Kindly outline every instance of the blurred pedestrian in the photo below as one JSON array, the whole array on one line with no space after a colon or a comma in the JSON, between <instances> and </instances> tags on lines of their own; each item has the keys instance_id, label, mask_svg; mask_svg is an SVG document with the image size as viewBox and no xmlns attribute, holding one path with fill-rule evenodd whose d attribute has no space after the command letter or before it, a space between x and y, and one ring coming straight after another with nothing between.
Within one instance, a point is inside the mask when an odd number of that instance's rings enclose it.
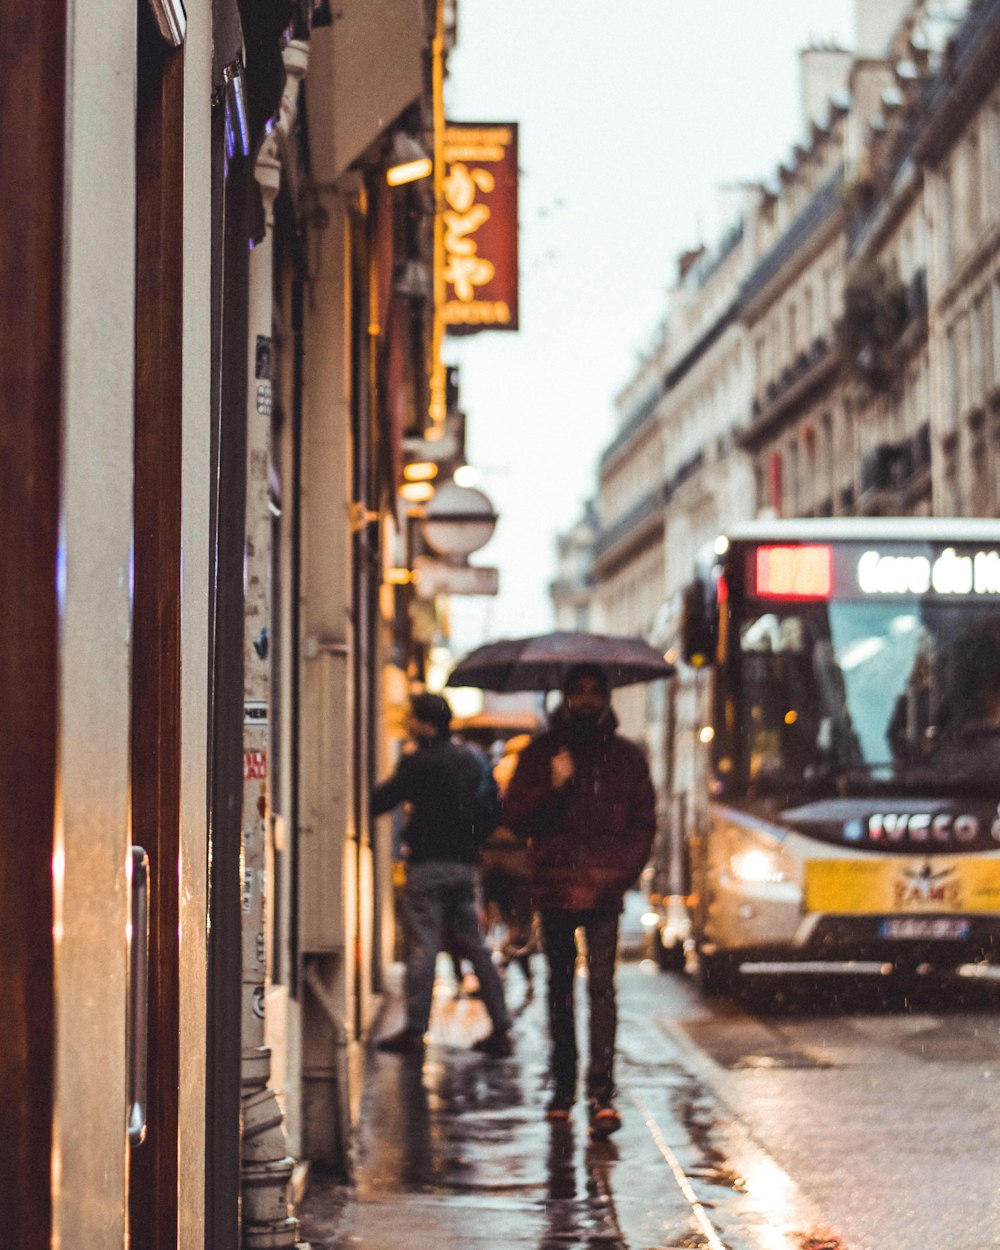
<instances>
[{"instance_id":1,"label":"blurred pedestrian","mask_svg":"<svg viewBox=\"0 0 1000 1250\"><path fill-rule=\"evenodd\" d=\"M531 838L533 899L540 914L543 944L549 970L548 1014L553 1092L546 1112L551 1120L566 1120L576 1099L578 1058L574 1011L574 987L577 958L577 930L584 931L589 993L589 1063L586 1076L589 1122L593 1135L603 1137L619 1129L621 1120L615 1105L614 1061L617 1018L615 983L619 921L625 894L648 860L655 830L655 801L648 766L639 748L618 734L607 678L601 667L580 663L567 672L562 703L553 716L550 728L522 752L504 802L504 820L514 831Z\"/></svg>"},{"instance_id":2,"label":"blurred pedestrian","mask_svg":"<svg viewBox=\"0 0 1000 1250\"><path fill-rule=\"evenodd\" d=\"M501 970L505 970L514 962L520 969L526 982L525 999L530 1000L534 995L532 955L539 949L531 893L530 857L526 839L514 833L501 821L482 848L480 865L487 932L496 927L500 932L499 957ZM501 796L505 795L515 771L520 752L531 742L531 734L521 734L509 739L492 772Z\"/></svg>"},{"instance_id":3,"label":"blurred pedestrian","mask_svg":"<svg viewBox=\"0 0 1000 1250\"><path fill-rule=\"evenodd\" d=\"M511 1022L505 1003L502 983L481 934L476 894L478 850L488 831L480 827L496 789L490 772L483 758L465 745L450 740L451 707L441 695L423 693L412 697L409 729L417 750L402 757L394 774L374 789L371 809L375 816L406 802L411 808L403 839L409 851L403 899L409 935L405 985L406 1020L403 1028L376 1041L377 1048L392 1053L422 1053L432 1003L437 955L450 935L457 956L470 962L479 982L480 994L492 1022L492 1032L473 1048L497 1058L512 1053Z\"/></svg>"}]
</instances>

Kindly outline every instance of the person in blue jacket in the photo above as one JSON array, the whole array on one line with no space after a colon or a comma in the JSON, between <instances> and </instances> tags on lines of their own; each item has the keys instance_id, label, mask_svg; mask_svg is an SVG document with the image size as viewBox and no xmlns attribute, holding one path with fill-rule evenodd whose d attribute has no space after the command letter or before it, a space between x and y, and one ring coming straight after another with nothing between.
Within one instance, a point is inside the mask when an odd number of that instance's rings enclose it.
<instances>
[{"instance_id":1,"label":"person in blue jacket","mask_svg":"<svg viewBox=\"0 0 1000 1250\"><path fill-rule=\"evenodd\" d=\"M411 808L402 839L409 852L403 899L409 938L405 984L406 1022L400 1030L377 1040L377 1049L391 1053L422 1054L431 1010L437 956L448 932L457 954L471 963L493 1028L474 1048L496 1058L512 1053L511 1020L505 1004L503 985L482 935L477 900L477 866L480 847L492 828L483 826L496 819L494 785L487 763L472 749L449 738L452 713L448 701L438 694L422 693L412 697L409 730L417 749L402 757L393 775L376 787L371 798L374 816L406 803Z\"/></svg>"}]
</instances>

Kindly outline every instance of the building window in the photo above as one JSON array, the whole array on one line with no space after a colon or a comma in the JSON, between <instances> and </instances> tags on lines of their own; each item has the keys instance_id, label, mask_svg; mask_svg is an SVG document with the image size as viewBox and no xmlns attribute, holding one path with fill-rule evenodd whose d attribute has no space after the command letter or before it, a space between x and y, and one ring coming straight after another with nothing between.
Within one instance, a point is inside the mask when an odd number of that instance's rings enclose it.
<instances>
[{"instance_id":1,"label":"building window","mask_svg":"<svg viewBox=\"0 0 1000 1250\"><path fill-rule=\"evenodd\" d=\"M966 146L966 207L967 243L972 246L978 236L982 222L981 199L982 190L979 141L978 134L972 133Z\"/></svg>"},{"instance_id":2,"label":"building window","mask_svg":"<svg viewBox=\"0 0 1000 1250\"><path fill-rule=\"evenodd\" d=\"M991 301L992 321L992 383L1000 382L1000 274L994 278L991 290L992 297Z\"/></svg>"},{"instance_id":3,"label":"building window","mask_svg":"<svg viewBox=\"0 0 1000 1250\"><path fill-rule=\"evenodd\" d=\"M971 318L971 342L970 346L971 368L971 390L970 399L973 406L981 403L988 388L988 376L986 368L986 325L987 311L985 295L980 295L973 303Z\"/></svg>"},{"instance_id":4,"label":"building window","mask_svg":"<svg viewBox=\"0 0 1000 1250\"><path fill-rule=\"evenodd\" d=\"M766 335L760 334L755 341L754 348L756 379L755 384L755 390L757 397L761 397L766 380Z\"/></svg>"},{"instance_id":5,"label":"building window","mask_svg":"<svg viewBox=\"0 0 1000 1250\"><path fill-rule=\"evenodd\" d=\"M943 417L946 428L952 428L956 421L959 408L957 347L955 325L951 325L946 333L944 347L943 374L943 396L945 409Z\"/></svg>"},{"instance_id":6,"label":"building window","mask_svg":"<svg viewBox=\"0 0 1000 1250\"><path fill-rule=\"evenodd\" d=\"M780 517L782 513L783 497L783 460L780 452L772 452L769 459L768 476L768 500L770 507L774 509L775 514Z\"/></svg>"},{"instance_id":7,"label":"building window","mask_svg":"<svg viewBox=\"0 0 1000 1250\"><path fill-rule=\"evenodd\" d=\"M799 497L801 510L808 509L810 514L814 514L819 492L817 476L817 440L816 431L812 424L807 424L801 430L802 447L801 466L802 486Z\"/></svg>"},{"instance_id":8,"label":"building window","mask_svg":"<svg viewBox=\"0 0 1000 1250\"><path fill-rule=\"evenodd\" d=\"M992 439L993 498L991 515L1000 515L1000 428L994 427Z\"/></svg>"},{"instance_id":9,"label":"building window","mask_svg":"<svg viewBox=\"0 0 1000 1250\"><path fill-rule=\"evenodd\" d=\"M765 501L769 498L764 467L760 461L755 461L754 466L755 503L757 511L762 511L765 506Z\"/></svg>"},{"instance_id":10,"label":"building window","mask_svg":"<svg viewBox=\"0 0 1000 1250\"><path fill-rule=\"evenodd\" d=\"M822 489L825 495L830 499L832 513L832 502L835 488L834 473L834 464L835 460L834 447L833 416L832 412L827 412L822 415L820 426L821 430L821 448L819 452L819 472L822 477Z\"/></svg>"},{"instance_id":11,"label":"building window","mask_svg":"<svg viewBox=\"0 0 1000 1250\"><path fill-rule=\"evenodd\" d=\"M942 172L939 197L941 210L937 216L942 264L945 280L950 279L954 266L953 196L952 177L952 166L946 166Z\"/></svg>"},{"instance_id":12,"label":"building window","mask_svg":"<svg viewBox=\"0 0 1000 1250\"><path fill-rule=\"evenodd\" d=\"M958 444L957 432L948 437L942 444L943 460L943 485L942 512L945 516L961 516L957 450Z\"/></svg>"},{"instance_id":13,"label":"building window","mask_svg":"<svg viewBox=\"0 0 1000 1250\"><path fill-rule=\"evenodd\" d=\"M989 500L988 454L981 413L978 424L973 433L970 465L971 479L971 516L988 516Z\"/></svg>"},{"instance_id":14,"label":"building window","mask_svg":"<svg viewBox=\"0 0 1000 1250\"><path fill-rule=\"evenodd\" d=\"M988 211L992 207L994 214L1000 202L1000 105L994 104L988 113L986 144L986 187L985 205Z\"/></svg>"},{"instance_id":15,"label":"building window","mask_svg":"<svg viewBox=\"0 0 1000 1250\"><path fill-rule=\"evenodd\" d=\"M959 320L956 326L957 355L958 405L957 412L964 412L971 403L972 380L971 363L971 315L967 312Z\"/></svg>"}]
</instances>

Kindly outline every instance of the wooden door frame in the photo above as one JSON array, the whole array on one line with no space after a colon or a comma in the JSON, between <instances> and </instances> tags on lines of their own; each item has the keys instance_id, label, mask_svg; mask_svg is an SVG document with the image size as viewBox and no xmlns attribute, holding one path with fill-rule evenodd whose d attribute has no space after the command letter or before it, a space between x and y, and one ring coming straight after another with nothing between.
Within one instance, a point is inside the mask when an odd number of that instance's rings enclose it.
<instances>
[{"instance_id":1,"label":"wooden door frame","mask_svg":"<svg viewBox=\"0 0 1000 1250\"><path fill-rule=\"evenodd\" d=\"M5 1236L22 1250L49 1250L52 1223L51 1170L55 1048L53 865L57 762L60 456L61 433L66 36L66 0L6 0L0 12L0 108L32 141L0 145L0 177L7 203L0 242L0 386L5 408L0 430L0 640L0 694L4 709L0 742L0 803L16 824L0 842L0 960L6 987L4 1042L0 1059L0 1101L8 1120L0 1137L0 1176L6 1177Z\"/></svg>"},{"instance_id":2,"label":"wooden door frame","mask_svg":"<svg viewBox=\"0 0 1000 1250\"><path fill-rule=\"evenodd\" d=\"M224 70L238 62L243 37L235 0L213 4L213 81L217 86L212 122L212 334L210 559L209 614L211 624L209 668L209 928L207 956L205 1250L229 1250L240 1243L240 1180L242 917L239 877L242 820L243 650L244 619L243 552L245 539L248 249L252 171L247 155L226 149Z\"/></svg>"},{"instance_id":3,"label":"wooden door frame","mask_svg":"<svg viewBox=\"0 0 1000 1250\"><path fill-rule=\"evenodd\" d=\"M184 174L184 53L168 48L157 33L147 6L139 6L137 51L134 519L134 591L132 665L132 840L147 851L150 862L148 1138L132 1152L129 1181L129 1225L135 1250L173 1250L177 1243L179 1031L180 966L179 949L180 766L180 581L181 577L183 198Z\"/></svg>"}]
</instances>

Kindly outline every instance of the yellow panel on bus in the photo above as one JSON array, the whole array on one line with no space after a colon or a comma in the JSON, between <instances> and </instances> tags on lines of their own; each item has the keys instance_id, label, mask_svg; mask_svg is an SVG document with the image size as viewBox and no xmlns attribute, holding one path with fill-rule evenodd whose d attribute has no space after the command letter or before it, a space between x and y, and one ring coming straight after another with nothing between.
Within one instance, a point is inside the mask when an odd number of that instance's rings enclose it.
<instances>
[{"instance_id":1,"label":"yellow panel on bus","mask_svg":"<svg viewBox=\"0 0 1000 1250\"><path fill-rule=\"evenodd\" d=\"M1000 858L902 857L880 860L816 860L805 863L805 905L808 912L843 914L896 913L919 914L990 913L1000 912Z\"/></svg>"}]
</instances>

